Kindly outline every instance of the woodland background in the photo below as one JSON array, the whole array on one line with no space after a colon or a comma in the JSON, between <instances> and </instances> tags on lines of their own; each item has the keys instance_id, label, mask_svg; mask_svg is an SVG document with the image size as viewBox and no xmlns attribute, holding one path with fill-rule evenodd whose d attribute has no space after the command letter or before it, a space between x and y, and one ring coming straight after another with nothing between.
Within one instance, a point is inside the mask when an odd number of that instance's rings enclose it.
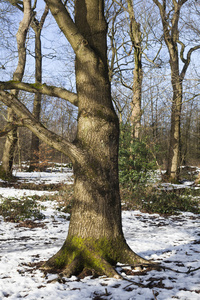
<instances>
[{"instance_id":1,"label":"woodland background","mask_svg":"<svg viewBox=\"0 0 200 300\"><path fill-rule=\"evenodd\" d=\"M108 24L108 53L113 102L119 117L121 126L121 149L128 148L133 138L134 112L139 115L139 138L140 144L135 151L142 154L142 149L147 148L149 160L155 162L160 169L166 169L169 154L170 132L172 120L171 114L173 101L173 91L171 81L171 73L169 52L166 46L161 17L155 1L106 1L105 13ZM180 165L199 165L200 157L200 119L199 90L200 86L199 51L199 44L200 29L199 25L200 7L199 1L181 1L181 10L178 22L178 28L175 46L177 47L179 58L179 70L184 66L184 60L191 48L197 48L191 55L186 74L182 82L183 89L182 96L182 105L180 129ZM48 13L41 31L40 40L43 48L41 55L42 67L41 71L42 82L48 85L59 85L71 91L76 92L75 77L73 70L74 55L56 25L51 15ZM17 52L16 35L18 28L18 22L23 14L20 10L20 1L1 1L0 8L0 78L5 81L11 79L17 64ZM73 140L76 134L77 116L77 109L62 99L49 96L42 96L40 118L43 124L62 136ZM44 143L40 143L40 149L32 149L31 140L32 133L25 128L18 128L18 139L14 156L14 164L19 164L23 161L30 162L33 152L38 152L36 164L38 167L39 161L69 162L68 158L45 145ZM26 43L27 57L27 64L23 81L30 81L35 82L35 62L37 58L36 49L34 45L36 37L33 25L29 30ZM134 72L137 68L138 58L140 58L141 86L140 108L137 112L134 102L136 76ZM167 20L172 31L176 1L168 1L166 9ZM20 98L32 112L34 99L32 94L20 91ZM1 129L8 120L6 107L0 103L0 117ZM36 8L38 20L42 19L44 9L38 1ZM2 158L6 136L0 138L0 161ZM74 8L74 1L67 1L72 13Z\"/></svg>"}]
</instances>

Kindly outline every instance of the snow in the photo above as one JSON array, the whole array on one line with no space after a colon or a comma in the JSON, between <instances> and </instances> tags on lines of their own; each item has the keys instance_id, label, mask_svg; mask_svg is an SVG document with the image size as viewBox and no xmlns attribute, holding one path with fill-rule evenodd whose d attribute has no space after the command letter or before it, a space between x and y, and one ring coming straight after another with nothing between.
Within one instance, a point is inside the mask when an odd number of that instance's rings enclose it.
<instances>
[{"instance_id":1,"label":"snow","mask_svg":"<svg viewBox=\"0 0 200 300\"><path fill-rule=\"evenodd\" d=\"M57 202L51 200L41 203L47 209L42 211L45 215L45 219L37 222L45 226L35 228L19 227L17 223L4 222L3 217L0 216L0 299L17 300L15 299L37 300L41 299L56 300L62 299L69 300L92 299L127 300L149 300L153 299L164 300L174 299L189 300L195 300L200 299L200 279L199 275L200 269L200 215L195 215L191 213L182 213L181 215L165 218L156 214L149 214L138 211L123 211L122 215L124 236L131 248L138 254L148 259L161 263L166 269L149 271L145 274L135 272L135 275L126 275L124 269L123 273L125 280L102 277L94 279L88 277L78 280L75 276L58 280L58 276L54 274L45 274L29 264L46 260L58 251L66 238L69 224L67 220L68 215L56 210ZM23 181L55 183L53 182L72 182L71 173L49 173L41 172L27 173L19 172L15 174ZM14 197L19 198L25 194L27 196L49 194L49 191L35 191L10 188L0 188L0 194L4 197ZM120 264L116 269L121 272Z\"/></svg>"},{"instance_id":2,"label":"snow","mask_svg":"<svg viewBox=\"0 0 200 300\"><path fill-rule=\"evenodd\" d=\"M69 184L73 183L72 177L73 173L72 169L66 168L62 171L66 171L65 172L61 172L58 170L55 172L51 172L50 170L47 172L23 172L15 171L13 175L17 177L19 182L26 182L38 184L44 183L48 184L65 183Z\"/></svg>"}]
</instances>

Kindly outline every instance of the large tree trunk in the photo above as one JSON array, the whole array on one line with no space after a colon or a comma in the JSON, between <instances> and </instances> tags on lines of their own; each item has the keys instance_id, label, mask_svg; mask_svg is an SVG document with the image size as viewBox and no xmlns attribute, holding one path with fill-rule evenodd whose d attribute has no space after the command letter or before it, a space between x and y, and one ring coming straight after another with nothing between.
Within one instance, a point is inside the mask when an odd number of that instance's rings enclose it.
<instances>
[{"instance_id":1,"label":"large tree trunk","mask_svg":"<svg viewBox=\"0 0 200 300\"><path fill-rule=\"evenodd\" d=\"M50 269L61 269L66 277L80 272L86 267L93 269L100 274L105 274L108 276L117 276L116 272L112 266L118 262L133 264L146 261L133 253L126 243L122 232L121 213L121 209L118 180L118 151L119 129L118 119L113 107L111 99L110 82L109 83L106 53L106 36L107 26L103 14L103 0L98 0L94 1L88 0L84 1L76 0L76 24L79 30L86 40L84 42L84 47L91 47L96 54L86 57L87 53L82 48L83 61L80 55L76 59L76 77L79 106L78 125L76 144L82 153L82 160L73 162L74 169L75 185L74 201L69 229L68 236L61 250L46 263L45 268Z\"/></svg>"}]
</instances>

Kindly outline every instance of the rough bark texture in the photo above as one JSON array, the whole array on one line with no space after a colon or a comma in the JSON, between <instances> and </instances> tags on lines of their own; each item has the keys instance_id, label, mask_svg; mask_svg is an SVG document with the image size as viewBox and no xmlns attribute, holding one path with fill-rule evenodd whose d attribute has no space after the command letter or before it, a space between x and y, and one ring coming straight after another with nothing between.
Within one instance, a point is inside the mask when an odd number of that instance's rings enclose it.
<instances>
[{"instance_id":1,"label":"rough bark texture","mask_svg":"<svg viewBox=\"0 0 200 300\"><path fill-rule=\"evenodd\" d=\"M76 77L79 106L78 128L76 144L83 154L84 160L74 161L75 190L74 195L74 201L69 229L68 236L61 250L45 264L45 268L61 269L66 276L81 272L85 266L91 268L101 274L105 274L109 276L118 276L112 266L118 262L134 264L140 262L147 262L131 251L126 243L122 232L121 213L118 179L118 148L119 130L118 119L112 106L110 86L108 75L106 52L106 33L107 27L103 13L103 1L84 1L76 0L76 16L75 20L77 28L84 38L83 47L76 57ZM87 47L92 49L95 55L88 55Z\"/></svg>"},{"instance_id":2,"label":"rough bark texture","mask_svg":"<svg viewBox=\"0 0 200 300\"><path fill-rule=\"evenodd\" d=\"M24 17L20 23L18 31L16 36L17 40L18 50L18 64L14 74L13 75L13 81L21 81L23 77L25 67L26 57L26 50L25 45L27 32L31 21L31 14L32 16L31 7L31 0L24 0ZM4 147L1 170L1 176L4 178L12 178L12 171L13 163L15 148L17 141L17 125L8 133ZM12 124L16 119L15 113L10 109L8 109L7 121ZM18 90L12 90L11 93L17 97L18 93Z\"/></svg>"}]
</instances>

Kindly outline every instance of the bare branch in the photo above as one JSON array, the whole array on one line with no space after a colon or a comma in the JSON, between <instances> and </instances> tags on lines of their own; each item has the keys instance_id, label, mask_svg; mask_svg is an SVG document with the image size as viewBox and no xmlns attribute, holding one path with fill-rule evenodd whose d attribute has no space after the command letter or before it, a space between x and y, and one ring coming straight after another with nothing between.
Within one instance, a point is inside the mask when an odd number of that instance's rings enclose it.
<instances>
[{"instance_id":1,"label":"bare branch","mask_svg":"<svg viewBox=\"0 0 200 300\"><path fill-rule=\"evenodd\" d=\"M88 43L88 42L79 31L72 19L64 4L59 0L45 0L45 1L48 6L58 25L61 30L71 45L74 51L77 56L82 61L87 61L88 57L87 56L88 53L90 55L90 59L95 59L96 61L96 57L94 52L90 47Z\"/></svg>"},{"instance_id":2,"label":"bare branch","mask_svg":"<svg viewBox=\"0 0 200 300\"><path fill-rule=\"evenodd\" d=\"M185 59L185 63L182 69L180 76L180 77L182 81L186 73L188 66L189 66L192 53L197 50L200 49L200 45L197 45L193 47L188 51L186 61Z\"/></svg>"},{"instance_id":3,"label":"bare branch","mask_svg":"<svg viewBox=\"0 0 200 300\"><path fill-rule=\"evenodd\" d=\"M39 92L41 94L47 95L55 97L58 97L68 101L72 104L76 106L78 106L78 99L77 94L69 91L63 88L61 88L53 86L49 86L45 84L39 84L41 83L33 84L25 83L17 81L12 81L4 82L0 81L0 89L3 90L7 90L16 89L26 91L31 93L35 93Z\"/></svg>"},{"instance_id":4,"label":"bare branch","mask_svg":"<svg viewBox=\"0 0 200 300\"><path fill-rule=\"evenodd\" d=\"M6 135L12 130L17 127L16 126L16 125L11 123L7 123L5 127L1 130L0 131L0 137L4 137Z\"/></svg>"},{"instance_id":5,"label":"bare branch","mask_svg":"<svg viewBox=\"0 0 200 300\"><path fill-rule=\"evenodd\" d=\"M85 158L84 160L81 150L72 143L71 143L65 139L45 128L41 123L37 121L26 107L15 96L5 91L0 91L0 101L4 103L7 107L11 108L19 118L20 122L18 120L17 126L23 126L28 128L36 135L42 140L50 146L63 153L68 156L71 160L73 163L76 158L76 161L80 161L81 159L84 163Z\"/></svg>"},{"instance_id":6,"label":"bare branch","mask_svg":"<svg viewBox=\"0 0 200 300\"><path fill-rule=\"evenodd\" d=\"M183 63L186 63L186 59L184 59L184 58L183 54L184 56L185 44L184 43L178 40L177 39L177 44L178 42L181 46L180 55L180 57Z\"/></svg>"},{"instance_id":7,"label":"bare branch","mask_svg":"<svg viewBox=\"0 0 200 300\"><path fill-rule=\"evenodd\" d=\"M41 18L40 23L40 29L43 27L45 20L48 14L49 10L48 6L46 4L45 9Z\"/></svg>"}]
</instances>

